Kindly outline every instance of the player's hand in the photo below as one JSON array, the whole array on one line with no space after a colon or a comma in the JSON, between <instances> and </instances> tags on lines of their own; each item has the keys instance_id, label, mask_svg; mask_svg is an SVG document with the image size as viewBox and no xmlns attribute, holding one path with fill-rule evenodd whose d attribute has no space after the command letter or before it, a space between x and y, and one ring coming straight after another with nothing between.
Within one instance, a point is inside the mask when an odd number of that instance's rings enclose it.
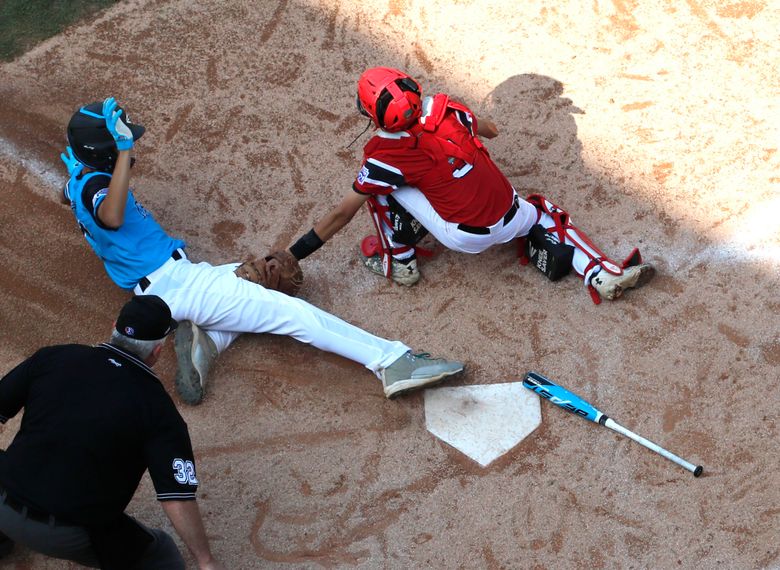
<instances>
[{"instance_id":1,"label":"player's hand","mask_svg":"<svg viewBox=\"0 0 780 570\"><path fill-rule=\"evenodd\" d=\"M66 153L61 153L60 157L67 169L70 177L77 175L81 172L83 166L73 154L72 149L69 145L66 149Z\"/></svg>"},{"instance_id":2,"label":"player's hand","mask_svg":"<svg viewBox=\"0 0 780 570\"><path fill-rule=\"evenodd\" d=\"M199 570L226 570L226 567L220 562L214 559L209 560L211 561L205 563L199 564Z\"/></svg>"},{"instance_id":3,"label":"player's hand","mask_svg":"<svg viewBox=\"0 0 780 570\"><path fill-rule=\"evenodd\" d=\"M496 137L499 133L497 126L491 121L487 119L479 119L478 122L477 134L484 138L491 139Z\"/></svg>"},{"instance_id":4,"label":"player's hand","mask_svg":"<svg viewBox=\"0 0 780 570\"><path fill-rule=\"evenodd\" d=\"M122 110L117 110L118 104L112 96L104 100L102 112L105 119L107 128L116 142L117 149L120 151L129 150L133 148L133 135L130 128L121 120Z\"/></svg>"}]
</instances>

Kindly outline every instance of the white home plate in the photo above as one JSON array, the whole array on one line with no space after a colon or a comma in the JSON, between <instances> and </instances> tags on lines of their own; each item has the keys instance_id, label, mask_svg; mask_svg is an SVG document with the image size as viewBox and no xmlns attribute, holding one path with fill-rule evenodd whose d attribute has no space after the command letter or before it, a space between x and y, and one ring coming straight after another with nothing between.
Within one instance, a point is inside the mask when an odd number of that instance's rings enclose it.
<instances>
[{"instance_id":1,"label":"white home plate","mask_svg":"<svg viewBox=\"0 0 780 570\"><path fill-rule=\"evenodd\" d=\"M541 424L541 415L539 397L523 387L521 382L429 389L424 392L426 427L431 433L485 467L514 447Z\"/></svg>"}]
</instances>

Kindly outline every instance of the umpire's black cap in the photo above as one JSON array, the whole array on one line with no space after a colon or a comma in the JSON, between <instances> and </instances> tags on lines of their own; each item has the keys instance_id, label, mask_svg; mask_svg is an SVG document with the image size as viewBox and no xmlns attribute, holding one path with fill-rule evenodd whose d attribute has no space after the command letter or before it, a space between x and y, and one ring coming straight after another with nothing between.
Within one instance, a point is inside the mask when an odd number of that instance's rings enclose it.
<instances>
[{"instance_id":1,"label":"umpire's black cap","mask_svg":"<svg viewBox=\"0 0 780 570\"><path fill-rule=\"evenodd\" d=\"M116 331L123 335L138 340L157 340L162 339L177 328L178 322L171 317L170 307L159 297L154 295L142 295L134 297L123 306L116 322Z\"/></svg>"}]
</instances>

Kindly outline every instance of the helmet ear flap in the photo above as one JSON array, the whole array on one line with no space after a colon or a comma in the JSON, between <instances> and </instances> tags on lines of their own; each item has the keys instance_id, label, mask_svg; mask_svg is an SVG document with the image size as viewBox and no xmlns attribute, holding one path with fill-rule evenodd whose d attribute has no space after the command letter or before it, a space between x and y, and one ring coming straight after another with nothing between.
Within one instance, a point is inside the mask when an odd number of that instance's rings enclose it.
<instances>
[{"instance_id":1,"label":"helmet ear flap","mask_svg":"<svg viewBox=\"0 0 780 570\"><path fill-rule=\"evenodd\" d=\"M385 123L385 115L390 104L393 100L392 94L385 88L377 100L375 108L376 110L376 118L377 122L381 128L386 129L387 127Z\"/></svg>"},{"instance_id":2,"label":"helmet ear flap","mask_svg":"<svg viewBox=\"0 0 780 570\"><path fill-rule=\"evenodd\" d=\"M372 118L371 114L365 109L360 99L360 95L358 93L356 96L356 106L360 114L368 118Z\"/></svg>"}]
</instances>

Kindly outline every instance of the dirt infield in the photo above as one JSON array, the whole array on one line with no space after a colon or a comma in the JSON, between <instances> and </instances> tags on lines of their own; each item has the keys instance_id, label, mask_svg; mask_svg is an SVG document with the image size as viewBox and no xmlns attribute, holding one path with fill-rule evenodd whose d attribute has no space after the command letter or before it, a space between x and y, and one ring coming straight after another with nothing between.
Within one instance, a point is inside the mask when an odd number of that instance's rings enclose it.
<instances>
[{"instance_id":1,"label":"dirt infield","mask_svg":"<svg viewBox=\"0 0 780 570\"><path fill-rule=\"evenodd\" d=\"M618 301L595 306L575 277L553 285L532 269L519 267L512 244L474 257L447 251L420 263L424 279L412 289L390 285L361 268L356 247L371 225L365 213L305 263L304 298L364 328L434 353L466 360L469 371L452 385L507 383L532 368L562 382L631 428L706 468L700 480L631 442L543 404L543 425L513 450L484 470L425 430L422 395L386 402L379 383L362 367L284 338L243 336L219 359L206 401L196 408L181 407L192 433L201 483L199 498L215 553L231 568L681 568L780 569L779 417L780 389L780 224L777 40L780 12L774 2L639 2L628 0L553 3L474 0L360 0L190 1L129 0L0 67L0 252L5 265L0 276L0 370L4 372L43 344L102 341L125 295L110 282L56 194L65 177L57 156L64 149L64 126L77 105L114 95L148 131L136 148L135 193L171 233L186 239L191 257L222 263L290 244L350 187L362 147L344 148L365 127L353 104L356 79L367 65L404 67L430 92L449 91L498 124L502 134L488 145L494 158L522 194L540 192L557 201L610 255L622 259L636 244L660 272L654 282ZM130 508L142 521L168 527L147 477ZM70 568L18 549L7 568ZM157 370L172 390L175 361L170 348ZM18 417L0 430L0 445L6 446L18 426Z\"/></svg>"}]
</instances>

